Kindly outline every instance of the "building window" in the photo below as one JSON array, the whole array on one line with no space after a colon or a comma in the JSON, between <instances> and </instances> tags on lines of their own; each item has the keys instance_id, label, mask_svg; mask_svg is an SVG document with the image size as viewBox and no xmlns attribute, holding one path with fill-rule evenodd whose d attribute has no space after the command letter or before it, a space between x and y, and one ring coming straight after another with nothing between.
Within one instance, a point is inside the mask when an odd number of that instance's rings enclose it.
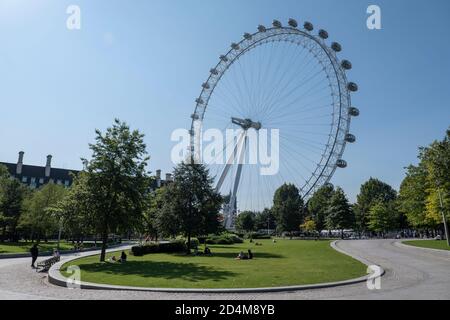
<instances>
[{"instance_id":1,"label":"building window","mask_svg":"<svg viewBox=\"0 0 450 320\"><path fill-rule=\"evenodd\" d=\"M37 178L33 177L31 179L31 184L35 184L36 183L36 179Z\"/></svg>"},{"instance_id":2,"label":"building window","mask_svg":"<svg viewBox=\"0 0 450 320\"><path fill-rule=\"evenodd\" d=\"M62 185L62 181L59 179L58 178L57 183L58 185Z\"/></svg>"},{"instance_id":3,"label":"building window","mask_svg":"<svg viewBox=\"0 0 450 320\"><path fill-rule=\"evenodd\" d=\"M44 184L44 178L40 178L39 180L39 184Z\"/></svg>"},{"instance_id":4,"label":"building window","mask_svg":"<svg viewBox=\"0 0 450 320\"><path fill-rule=\"evenodd\" d=\"M22 178L22 182L25 183L26 183L28 179L29 178L25 176L23 177Z\"/></svg>"},{"instance_id":5,"label":"building window","mask_svg":"<svg viewBox=\"0 0 450 320\"><path fill-rule=\"evenodd\" d=\"M64 183L67 188L70 184L70 181L69 180L65 180L65 183Z\"/></svg>"}]
</instances>

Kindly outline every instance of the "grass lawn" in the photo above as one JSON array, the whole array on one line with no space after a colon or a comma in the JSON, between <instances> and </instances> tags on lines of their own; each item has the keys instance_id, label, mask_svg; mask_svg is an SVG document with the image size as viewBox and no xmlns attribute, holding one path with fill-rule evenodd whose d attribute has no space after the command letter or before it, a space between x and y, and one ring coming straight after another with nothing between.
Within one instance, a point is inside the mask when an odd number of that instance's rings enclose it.
<instances>
[{"instance_id":1,"label":"grass lawn","mask_svg":"<svg viewBox=\"0 0 450 320\"><path fill-rule=\"evenodd\" d=\"M0 243L0 254L7 254L24 253L28 253L32 246L32 242L21 242L17 243ZM39 245L39 249L40 253L53 251L54 248L57 248L57 241L49 241L48 243L42 242ZM60 246L60 250L72 250L74 245L70 242L61 241Z\"/></svg>"},{"instance_id":2,"label":"grass lawn","mask_svg":"<svg viewBox=\"0 0 450 320\"><path fill-rule=\"evenodd\" d=\"M366 266L350 257L337 252L330 247L330 241L278 240L275 244L268 240L258 240L263 246L256 246L247 241L243 244L237 244L229 246L221 245L209 245L214 256L189 256L181 254L151 254L136 258L128 253L128 261L124 264L107 262L99 264L99 256L86 257L65 264L61 270L63 275L70 276L64 271L70 265L78 265L81 270L81 280L86 282L143 287L178 288L252 288L310 284L344 280L359 277L366 274ZM234 260L240 251L246 251L250 248L254 254L254 260ZM120 252L107 254L107 259L113 255L120 257Z\"/></svg>"},{"instance_id":3,"label":"grass lawn","mask_svg":"<svg viewBox=\"0 0 450 320\"><path fill-rule=\"evenodd\" d=\"M419 247L436 249L445 250L450 250L450 248L448 245L446 240L415 240L413 241L407 241L403 242L404 244Z\"/></svg>"},{"instance_id":4,"label":"grass lawn","mask_svg":"<svg viewBox=\"0 0 450 320\"><path fill-rule=\"evenodd\" d=\"M1 243L0 241L0 254L19 253L25 253L30 252L30 248L34 245L30 242L20 241L22 242L18 242L7 243L9 242ZM42 241L39 245L39 253L47 252L51 252L58 247L58 241L50 241L46 243ZM74 248L72 242L61 241L60 246L60 251L67 250L73 250ZM84 248L89 247L94 245L90 243L85 243Z\"/></svg>"}]
</instances>

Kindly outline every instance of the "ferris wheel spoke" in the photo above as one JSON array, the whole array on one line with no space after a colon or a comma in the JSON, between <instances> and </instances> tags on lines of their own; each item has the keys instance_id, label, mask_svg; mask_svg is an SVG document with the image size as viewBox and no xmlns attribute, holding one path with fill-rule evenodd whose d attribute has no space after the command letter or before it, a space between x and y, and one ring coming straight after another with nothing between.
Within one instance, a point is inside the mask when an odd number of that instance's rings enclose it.
<instances>
[{"instance_id":1,"label":"ferris wheel spoke","mask_svg":"<svg viewBox=\"0 0 450 320\"><path fill-rule=\"evenodd\" d=\"M274 43L276 42L271 42L271 49L270 49L268 54L266 54L267 58L267 60L265 64L264 65L263 72L263 76L261 80L260 87L260 92L262 92L261 96L260 94L261 100L257 102L260 105L264 103L265 101L265 96L268 90L266 86L270 85L270 72L272 65L274 59L273 58L275 46Z\"/></svg>"},{"instance_id":2,"label":"ferris wheel spoke","mask_svg":"<svg viewBox=\"0 0 450 320\"><path fill-rule=\"evenodd\" d=\"M307 160L311 163L317 164L316 163L319 161L314 160L309 157L311 152L311 151L306 148L304 150L308 152L308 156L304 154L306 153L304 152L300 152L298 146L298 145L291 146L288 144L284 143L280 143L280 149L283 149L295 154ZM315 154L317 155L322 156L322 154Z\"/></svg>"},{"instance_id":3,"label":"ferris wheel spoke","mask_svg":"<svg viewBox=\"0 0 450 320\"><path fill-rule=\"evenodd\" d=\"M316 146L312 146L312 145L306 142L302 141L298 141L296 145L297 147L301 146L307 151L314 154L314 155L322 157L326 149L327 148L321 148ZM290 141L287 138L282 136L281 139L287 142L288 141Z\"/></svg>"},{"instance_id":4,"label":"ferris wheel spoke","mask_svg":"<svg viewBox=\"0 0 450 320\"><path fill-rule=\"evenodd\" d=\"M282 121L283 117L281 116L284 116L284 118L293 119L294 114L295 115L300 115L304 113L304 108L307 107L307 110L312 112L317 109L326 108L322 106L315 107L317 106L311 107L310 106L314 104L322 105L323 104L323 100L324 100L328 97L322 96L324 97L320 97L314 101L309 103L305 103L303 107L296 108L295 107L299 105L301 100L292 102L291 105L287 105L287 107L279 110L283 110L285 111L284 115L278 115L275 113L268 115L269 119L271 119L271 122L275 122L275 120L280 121ZM287 110L291 110L290 107L294 108L289 114Z\"/></svg>"},{"instance_id":5,"label":"ferris wheel spoke","mask_svg":"<svg viewBox=\"0 0 450 320\"><path fill-rule=\"evenodd\" d=\"M279 53L278 63L275 67L273 76L270 78L272 78L272 82L275 83L279 82L278 78L282 79L285 74L284 70L282 67L285 62L286 58L284 54L282 52L280 55ZM280 87L276 85L272 85L265 93L263 102L264 102L268 101L271 97L272 95L276 94L276 93ZM264 112L264 108L261 108L261 112ZM282 51L281 48L277 51ZM286 44L283 45L286 46Z\"/></svg>"},{"instance_id":6,"label":"ferris wheel spoke","mask_svg":"<svg viewBox=\"0 0 450 320\"><path fill-rule=\"evenodd\" d=\"M290 86L280 86L278 91L276 97L281 96L281 97L285 96L283 95L284 91ZM305 70L304 74L305 74L304 78L302 78L298 81L303 82L304 82L310 72L310 70ZM270 109L272 106L273 96L272 99L268 100L269 99L265 100L268 101L266 108L266 109ZM306 62L306 65L309 65L312 60L311 58L310 60ZM295 78L292 78L290 82L287 83L290 84L291 84ZM313 65L313 71L316 66ZM298 90L300 87L296 88L293 89ZM296 74L294 74L294 77L298 75ZM276 102L279 100L277 99L274 101Z\"/></svg>"},{"instance_id":7,"label":"ferris wheel spoke","mask_svg":"<svg viewBox=\"0 0 450 320\"><path fill-rule=\"evenodd\" d=\"M270 176L263 175L261 163L247 163L256 156L251 154L250 146L238 157L245 160L243 164L234 163L230 165L227 160L222 161L226 150L236 148L236 138L217 145L219 150L207 149L205 164L216 179L222 180L219 193L236 195L237 204L230 203L225 207L227 219L233 214L243 210L261 211L272 205L274 192L285 183L291 183L297 186L302 197L306 197L329 180L339 164L335 162L342 155L346 142L342 133L347 133L350 122L346 112L351 106L350 91L354 91L347 81L345 70L351 69L351 63L347 61L340 62L336 54L329 55L329 50L340 51L339 46L335 42L330 48L326 48L326 42L323 35L315 36L308 32L297 29L295 21L289 21L290 27L276 25L272 28L253 33L251 37L247 36L224 55L208 80L210 89L205 86L201 94L201 99L205 105L195 108L205 130L223 128L222 133L229 128L240 129L245 132L277 129L279 134L278 140L268 139L266 148L267 152L273 153L272 143L278 142L279 157L278 172ZM256 146L263 141L260 135ZM261 161L259 153L256 158ZM272 162L277 159L271 156Z\"/></svg>"},{"instance_id":8,"label":"ferris wheel spoke","mask_svg":"<svg viewBox=\"0 0 450 320\"><path fill-rule=\"evenodd\" d=\"M320 145L326 147L328 146L328 144L324 144L323 141L321 142L318 141L305 138L302 135L300 138L298 134L291 134L283 133L283 135L286 135L291 136L294 141L304 141L311 144L316 145Z\"/></svg>"},{"instance_id":9,"label":"ferris wheel spoke","mask_svg":"<svg viewBox=\"0 0 450 320\"><path fill-rule=\"evenodd\" d=\"M223 93L219 90L216 90L214 93L215 96L219 96L222 100L226 100L227 101L222 102L226 104L224 110L226 111L231 108L235 110L240 110L239 107L241 103L238 97L234 94L228 94L227 96L227 92L230 92L228 88L225 84L227 83L224 80L224 85L222 89L226 89L228 91ZM215 99L214 104L219 104L220 99ZM242 111L237 111L240 112Z\"/></svg>"},{"instance_id":10,"label":"ferris wheel spoke","mask_svg":"<svg viewBox=\"0 0 450 320\"><path fill-rule=\"evenodd\" d=\"M307 145L316 150L322 151L321 152L321 156L326 149L327 149L328 145L323 143L313 142L309 142L312 140L308 140L301 138L297 138L291 135L285 134L281 136L282 139L286 139L287 140L289 138L291 142L295 142L295 145Z\"/></svg>"},{"instance_id":11,"label":"ferris wheel spoke","mask_svg":"<svg viewBox=\"0 0 450 320\"><path fill-rule=\"evenodd\" d=\"M306 117L295 119L295 122L291 120L289 121L283 119L288 119L290 118L277 119L269 124L273 125L271 126L276 126L277 124L281 126L282 125L296 125L300 123L302 122L300 121L312 120L331 119L332 115L330 114L327 114L323 115L318 115Z\"/></svg>"},{"instance_id":12,"label":"ferris wheel spoke","mask_svg":"<svg viewBox=\"0 0 450 320\"><path fill-rule=\"evenodd\" d=\"M289 173L291 178L295 180L297 176L303 181L306 181L307 178L304 176L302 174L298 168L296 169L291 168L291 163L296 163L299 161L297 156L296 158L292 153L290 153L287 151L283 161L279 163L282 171L282 168L286 168ZM299 164L304 168L306 172L309 172L310 168L306 167L300 160Z\"/></svg>"},{"instance_id":13,"label":"ferris wheel spoke","mask_svg":"<svg viewBox=\"0 0 450 320\"><path fill-rule=\"evenodd\" d=\"M275 120L279 120L281 121L285 119L290 119L294 116L303 114L309 112L316 111L320 111L324 109L328 109L332 106L328 104L327 105L317 106L312 107L308 106L307 107L309 108L305 108L306 105L302 107L301 107L294 111L288 112L279 113L278 116L274 116L270 119Z\"/></svg>"},{"instance_id":14,"label":"ferris wheel spoke","mask_svg":"<svg viewBox=\"0 0 450 320\"><path fill-rule=\"evenodd\" d=\"M274 113L273 112L280 109L283 110L283 109L291 106L294 104L299 102L303 98L309 94L313 94L310 92L320 86L323 82L321 79L320 81L315 82L314 85L305 91L302 92L300 96L296 98L292 101L284 105L282 103L282 101L284 101L291 96L294 91L291 91L290 94L284 96L284 98L281 98L276 102L278 106L282 106L281 108L277 106L276 110L275 107L271 107L271 112L267 113L270 115ZM309 79L311 80L319 74L321 73L319 72L318 72ZM321 87L320 89L322 90L327 87ZM306 84L306 82L305 81L302 85ZM276 105L273 102L272 105Z\"/></svg>"}]
</instances>

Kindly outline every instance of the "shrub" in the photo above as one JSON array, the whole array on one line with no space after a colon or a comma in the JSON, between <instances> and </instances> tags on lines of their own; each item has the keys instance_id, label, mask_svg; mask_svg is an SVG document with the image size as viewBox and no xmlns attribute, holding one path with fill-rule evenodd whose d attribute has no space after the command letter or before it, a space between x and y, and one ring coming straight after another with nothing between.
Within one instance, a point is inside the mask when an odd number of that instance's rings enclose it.
<instances>
[{"instance_id":1,"label":"shrub","mask_svg":"<svg viewBox=\"0 0 450 320\"><path fill-rule=\"evenodd\" d=\"M256 232L252 232L247 234L247 239L270 239L272 238L271 235L269 235L261 233Z\"/></svg>"},{"instance_id":2,"label":"shrub","mask_svg":"<svg viewBox=\"0 0 450 320\"><path fill-rule=\"evenodd\" d=\"M206 244L211 244L230 245L236 243L243 243L243 239L233 234L223 234L221 235L213 235L209 236L206 240Z\"/></svg>"},{"instance_id":3,"label":"shrub","mask_svg":"<svg viewBox=\"0 0 450 320\"><path fill-rule=\"evenodd\" d=\"M236 235L232 234L231 236L230 234L230 237L233 241L235 243L242 243L245 241L242 238Z\"/></svg>"},{"instance_id":4,"label":"shrub","mask_svg":"<svg viewBox=\"0 0 450 320\"><path fill-rule=\"evenodd\" d=\"M192 238L190 242L191 242L191 246L189 246L193 249L198 248L198 247L200 243L198 239L194 238ZM187 247L187 239L185 242L185 243Z\"/></svg>"},{"instance_id":5,"label":"shrub","mask_svg":"<svg viewBox=\"0 0 450 320\"><path fill-rule=\"evenodd\" d=\"M172 242L166 243L153 243L142 245L132 247L131 250L134 256L142 256L147 254L162 253L177 253L186 251L186 245L184 241L177 240Z\"/></svg>"}]
</instances>

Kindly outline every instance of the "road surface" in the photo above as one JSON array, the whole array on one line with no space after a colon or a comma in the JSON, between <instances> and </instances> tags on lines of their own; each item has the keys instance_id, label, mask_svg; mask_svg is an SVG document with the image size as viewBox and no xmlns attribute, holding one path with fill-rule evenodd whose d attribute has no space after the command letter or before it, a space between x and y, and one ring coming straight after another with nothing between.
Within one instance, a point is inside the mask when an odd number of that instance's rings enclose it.
<instances>
[{"instance_id":1,"label":"road surface","mask_svg":"<svg viewBox=\"0 0 450 320\"><path fill-rule=\"evenodd\" d=\"M338 247L351 255L363 258L373 264L382 266L387 273L382 277L380 290L369 290L365 283L332 288L278 293L209 294L179 293L161 293L143 292L69 289L55 286L48 283L46 274L37 273L30 268L30 258L0 260L0 299L201 299L222 299L231 300L250 299L280 300L299 299L363 299L367 300L380 299L450 299L450 251L435 251L405 246L394 240L357 240L337 242ZM74 257L72 255L62 258Z\"/></svg>"}]
</instances>

